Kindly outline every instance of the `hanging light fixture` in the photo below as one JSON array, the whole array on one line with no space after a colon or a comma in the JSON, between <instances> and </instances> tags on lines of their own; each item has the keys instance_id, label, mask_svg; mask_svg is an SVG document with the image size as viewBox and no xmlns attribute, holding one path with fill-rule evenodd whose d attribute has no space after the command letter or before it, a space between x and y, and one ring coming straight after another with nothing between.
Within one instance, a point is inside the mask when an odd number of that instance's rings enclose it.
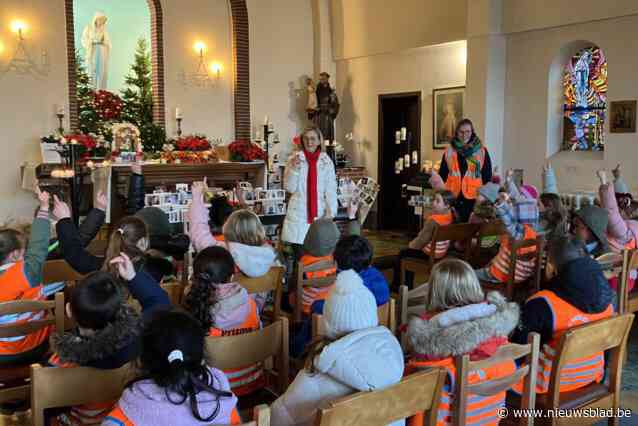
<instances>
[{"instance_id":1,"label":"hanging light fixture","mask_svg":"<svg viewBox=\"0 0 638 426\"><path fill-rule=\"evenodd\" d=\"M49 71L49 65L46 51L44 49L42 52L41 64L37 64L32 58L28 51L25 38L25 34L28 30L28 26L26 22L22 20L15 20L10 23L11 31L15 33L17 38L17 45L13 56L9 59L7 67L0 73L0 75L11 73L19 75L30 75L38 77L42 77L47 75ZM0 45L0 54L3 49Z\"/></svg>"},{"instance_id":2,"label":"hanging light fixture","mask_svg":"<svg viewBox=\"0 0 638 426\"><path fill-rule=\"evenodd\" d=\"M198 56L198 64L195 72L188 74L183 71L180 76L182 83L186 86L190 86L202 88L210 88L216 86L220 80L223 67L220 63L214 62L207 66L205 55L206 49L206 44L202 41L196 41L193 47Z\"/></svg>"}]
</instances>

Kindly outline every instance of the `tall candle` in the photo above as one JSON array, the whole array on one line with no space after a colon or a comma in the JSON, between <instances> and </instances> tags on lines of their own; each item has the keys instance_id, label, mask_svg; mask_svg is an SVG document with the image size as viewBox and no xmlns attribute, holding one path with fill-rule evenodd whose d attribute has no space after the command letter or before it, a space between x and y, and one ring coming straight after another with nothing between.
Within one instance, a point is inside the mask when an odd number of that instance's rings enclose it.
<instances>
[{"instance_id":1,"label":"tall candle","mask_svg":"<svg viewBox=\"0 0 638 426\"><path fill-rule=\"evenodd\" d=\"M400 132L401 140L406 140L407 136L407 131L406 127L402 127Z\"/></svg>"},{"instance_id":2,"label":"tall candle","mask_svg":"<svg viewBox=\"0 0 638 426\"><path fill-rule=\"evenodd\" d=\"M255 139L258 141L262 140L261 139L261 132L258 130L257 129Z\"/></svg>"},{"instance_id":3,"label":"tall candle","mask_svg":"<svg viewBox=\"0 0 638 426\"><path fill-rule=\"evenodd\" d=\"M396 131L395 134L395 144L400 144L401 138L401 133L400 131Z\"/></svg>"},{"instance_id":4,"label":"tall candle","mask_svg":"<svg viewBox=\"0 0 638 426\"><path fill-rule=\"evenodd\" d=\"M182 119L183 117L181 109L178 106L175 110L175 118L178 119Z\"/></svg>"},{"instance_id":5,"label":"tall candle","mask_svg":"<svg viewBox=\"0 0 638 426\"><path fill-rule=\"evenodd\" d=\"M64 106L60 106L58 109L57 114L60 115L65 115L65 110Z\"/></svg>"},{"instance_id":6,"label":"tall candle","mask_svg":"<svg viewBox=\"0 0 638 426\"><path fill-rule=\"evenodd\" d=\"M268 125L269 123L269 119L267 115L266 115L264 119L264 125Z\"/></svg>"}]
</instances>

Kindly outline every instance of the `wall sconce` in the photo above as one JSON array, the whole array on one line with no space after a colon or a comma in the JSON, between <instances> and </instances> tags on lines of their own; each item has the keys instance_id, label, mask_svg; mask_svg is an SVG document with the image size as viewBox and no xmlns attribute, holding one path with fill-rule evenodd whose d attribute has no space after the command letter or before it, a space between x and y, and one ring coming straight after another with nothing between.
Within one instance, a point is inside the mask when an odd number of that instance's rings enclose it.
<instances>
[{"instance_id":1,"label":"wall sconce","mask_svg":"<svg viewBox=\"0 0 638 426\"><path fill-rule=\"evenodd\" d=\"M221 76L221 72L223 68L221 64L214 62L207 66L205 57L206 45L203 41L196 41L193 46L194 50L198 55L198 64L195 72L188 74L183 71L181 72L179 77L183 85L204 88L210 88L216 86Z\"/></svg>"},{"instance_id":2,"label":"wall sconce","mask_svg":"<svg viewBox=\"0 0 638 426\"><path fill-rule=\"evenodd\" d=\"M10 27L17 37L17 44L14 55L10 58L7 66L0 74L1 75L6 74L10 72L14 72L19 75L32 75L38 77L46 76L49 71L49 66L47 52L43 48L41 56L41 65L36 64L27 50L26 41L24 36L29 27L23 20L15 20L10 23Z\"/></svg>"}]
</instances>

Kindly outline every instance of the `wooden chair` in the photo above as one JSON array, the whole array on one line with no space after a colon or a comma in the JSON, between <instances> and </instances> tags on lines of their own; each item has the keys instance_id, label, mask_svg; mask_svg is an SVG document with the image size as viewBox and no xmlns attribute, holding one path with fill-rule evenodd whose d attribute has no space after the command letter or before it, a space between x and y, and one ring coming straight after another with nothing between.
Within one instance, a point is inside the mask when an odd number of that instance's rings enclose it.
<instances>
[{"instance_id":1,"label":"wooden chair","mask_svg":"<svg viewBox=\"0 0 638 426\"><path fill-rule=\"evenodd\" d=\"M618 298L618 312L621 314L637 312L638 310L638 291L630 292L629 289L630 272L638 268L638 249L633 250L623 250L622 257L622 267L618 282L619 284L617 292Z\"/></svg>"},{"instance_id":2,"label":"wooden chair","mask_svg":"<svg viewBox=\"0 0 638 426\"><path fill-rule=\"evenodd\" d=\"M44 311L48 311L47 316L42 319L30 321L25 323L0 325L0 338L21 336L36 332L46 327L54 326L56 333L60 334L64 333L65 304L63 292L57 292L53 301L41 301L25 300L0 303L0 316L5 315ZM0 367L0 403L11 401L28 399L30 390L29 377L30 373L29 364L14 366Z\"/></svg>"},{"instance_id":3,"label":"wooden chair","mask_svg":"<svg viewBox=\"0 0 638 426\"><path fill-rule=\"evenodd\" d=\"M272 318L273 322L280 316L282 295L283 295L283 286L284 268L281 266L273 266L263 277L251 278L243 274L239 274L238 282L246 289L249 294L261 293L273 291L274 295Z\"/></svg>"},{"instance_id":4,"label":"wooden chair","mask_svg":"<svg viewBox=\"0 0 638 426\"><path fill-rule=\"evenodd\" d=\"M400 332L408 323L409 317L413 315L419 315L425 312L426 306L428 302L428 293L429 287L421 286L411 291L404 285L399 287L398 306L398 317L401 347L405 350L407 349L407 332Z\"/></svg>"},{"instance_id":5,"label":"wooden chair","mask_svg":"<svg viewBox=\"0 0 638 426\"><path fill-rule=\"evenodd\" d=\"M43 280L42 284L49 284L59 282L72 282L79 281L85 277L76 271L63 259L57 259L55 260L50 260L45 262L43 270Z\"/></svg>"},{"instance_id":6,"label":"wooden chair","mask_svg":"<svg viewBox=\"0 0 638 426\"><path fill-rule=\"evenodd\" d=\"M450 247L452 248L455 242L460 242L463 246L463 254L462 258L466 260L470 257L471 242L478 232L480 225L476 224L462 223L464 224L455 224L443 226L436 225L432 238L431 243L434 247L437 242L450 241ZM437 259L433 256L429 256L427 260L412 258L405 258L400 260L400 285L405 285L405 273L408 271L413 273L415 277L415 285L417 281L417 275L424 283L429 277L429 275L435 263L442 259Z\"/></svg>"},{"instance_id":7,"label":"wooden chair","mask_svg":"<svg viewBox=\"0 0 638 426\"><path fill-rule=\"evenodd\" d=\"M531 409L535 408L536 382L539 357L540 335L536 333L530 333L528 337L528 343L524 345L512 344L501 346L494 355L489 358L478 361L470 361L470 356L466 355L455 357L456 377L452 413L453 424L459 426L465 425L467 418L467 404L469 395L490 396L506 391L524 379L524 389L521 399L521 409ZM509 361L513 361L524 357L526 359L524 365L516 369L514 373L508 376L493 380L472 384L468 383L469 372L494 366ZM534 422L533 417L519 418L519 424L532 426Z\"/></svg>"},{"instance_id":8,"label":"wooden chair","mask_svg":"<svg viewBox=\"0 0 638 426\"><path fill-rule=\"evenodd\" d=\"M336 264L334 261L324 260L315 263L305 267L301 262L297 262L297 267L296 296L293 311L293 319L296 324L302 322L303 312L303 289L308 287L317 288L323 288L332 286L335 282L336 278L336 273L320 278L303 278L307 273L324 271L333 268L336 270Z\"/></svg>"},{"instance_id":9,"label":"wooden chair","mask_svg":"<svg viewBox=\"0 0 638 426\"><path fill-rule=\"evenodd\" d=\"M64 368L44 367L38 364L31 366L30 376L32 385L31 402L32 417L34 426L45 426L44 413L45 409L71 406L89 403L115 401L119 399L126 384L135 377L135 372L130 363L118 369L105 370L86 367Z\"/></svg>"},{"instance_id":10,"label":"wooden chair","mask_svg":"<svg viewBox=\"0 0 638 426\"><path fill-rule=\"evenodd\" d=\"M222 370L236 369L275 358L276 371L268 371L267 378L276 378L276 386L272 394L281 395L288 386L289 350L289 341L288 320L284 317L280 317L272 324L260 330L240 335L219 337L207 337L205 343L206 357L209 365Z\"/></svg>"},{"instance_id":11,"label":"wooden chair","mask_svg":"<svg viewBox=\"0 0 638 426\"><path fill-rule=\"evenodd\" d=\"M379 321L379 325L387 327L394 335L396 331L396 301L391 297L386 304L382 305L377 308L377 313ZM324 323L321 320L323 315L316 314L312 314L312 334L313 338L321 335L325 335Z\"/></svg>"},{"instance_id":12,"label":"wooden chair","mask_svg":"<svg viewBox=\"0 0 638 426\"><path fill-rule=\"evenodd\" d=\"M489 222L481 223L478 231L477 238L473 240L470 261L473 267L478 268L484 267L492 258L495 253L489 251L487 252L482 248L481 243L482 239L488 237L499 237L506 234L506 230L501 220L494 220Z\"/></svg>"},{"instance_id":13,"label":"wooden chair","mask_svg":"<svg viewBox=\"0 0 638 426\"><path fill-rule=\"evenodd\" d=\"M425 371L415 373L405 377L398 383L385 389L369 392L359 392L353 395L331 402L328 408L319 410L315 423L316 426L342 426L351 425L384 426L395 421L411 417L418 413L425 412L425 418L430 421L425 423L435 425L442 391L446 378L445 370L438 368L433 368Z\"/></svg>"},{"instance_id":14,"label":"wooden chair","mask_svg":"<svg viewBox=\"0 0 638 426\"><path fill-rule=\"evenodd\" d=\"M181 306L183 300L184 292L184 287L182 283L177 281L172 281L160 284L161 288L167 292L169 299L174 306Z\"/></svg>"},{"instance_id":15,"label":"wooden chair","mask_svg":"<svg viewBox=\"0 0 638 426\"><path fill-rule=\"evenodd\" d=\"M515 241L511 244L510 261L510 266L508 278L505 283L501 283L481 282L481 285L485 291L495 290L503 293L508 300L514 300L514 296L515 288L527 290L522 295L522 300L524 300L531 294L540 290L540 285L542 269L541 260L543 258L544 240L541 236L535 239ZM521 261L533 261L535 266L532 275L527 281L516 283L515 278L516 264ZM520 250L530 249L535 247L535 250L524 254L519 254Z\"/></svg>"},{"instance_id":16,"label":"wooden chair","mask_svg":"<svg viewBox=\"0 0 638 426\"><path fill-rule=\"evenodd\" d=\"M548 393L536 395L536 408L545 410L554 409L570 410L587 407L617 410L620 406L620 399L622 372L622 366L626 350L629 332L634 318L634 314L625 314L582 325L569 330L562 336L556 351L556 356L551 373ZM586 387L569 392L560 393L560 376L565 365L575 360L608 350L611 352L608 361L608 383L593 383ZM565 418L553 417L547 420L550 425L582 425L588 421L592 424L601 419ZM609 425L618 425L619 417L608 418Z\"/></svg>"}]
</instances>

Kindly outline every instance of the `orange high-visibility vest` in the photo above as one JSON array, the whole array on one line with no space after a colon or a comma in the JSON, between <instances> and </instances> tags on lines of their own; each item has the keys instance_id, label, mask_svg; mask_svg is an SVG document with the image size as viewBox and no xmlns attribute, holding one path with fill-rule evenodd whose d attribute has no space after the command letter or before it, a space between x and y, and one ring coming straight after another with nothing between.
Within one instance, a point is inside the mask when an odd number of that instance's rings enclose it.
<instances>
[{"instance_id":1,"label":"orange high-visibility vest","mask_svg":"<svg viewBox=\"0 0 638 426\"><path fill-rule=\"evenodd\" d=\"M431 215L429 219L435 221L439 226L443 226L450 225L453 221L453 216L452 212L447 212L449 213ZM434 258L437 259L443 258L447 254L448 248L449 250L450 240L446 241L438 241L434 248ZM428 256L432 256L432 249L435 242L430 242L423 247L422 251L428 255Z\"/></svg>"},{"instance_id":2,"label":"orange high-visibility vest","mask_svg":"<svg viewBox=\"0 0 638 426\"><path fill-rule=\"evenodd\" d=\"M252 365L235 369L223 370L229 381L232 392L237 396L241 396L249 394L265 386L265 377L263 373L263 367L260 362ZM250 306L248 315L240 325L234 328L223 330L212 326L209 331L209 336L217 337L237 335L249 333L260 329L261 327L257 305L251 296L249 302Z\"/></svg>"},{"instance_id":3,"label":"orange high-visibility vest","mask_svg":"<svg viewBox=\"0 0 638 426\"><path fill-rule=\"evenodd\" d=\"M451 146L447 148L445 155L449 173L445 185L446 189L450 191L458 198L461 191L466 199L476 199L478 194L478 189L483 185L481 171L485 160L486 150L483 146L476 155L479 162L478 168L470 162L467 162L467 170L464 176L461 176L461 172L457 152Z\"/></svg>"},{"instance_id":4,"label":"orange high-visibility vest","mask_svg":"<svg viewBox=\"0 0 638 426\"><path fill-rule=\"evenodd\" d=\"M116 424L119 426L135 426L135 424L129 419L118 405L114 410L110 412L106 418L106 424ZM236 407L231 411L230 425L236 425L241 424L241 419Z\"/></svg>"},{"instance_id":5,"label":"orange high-visibility vest","mask_svg":"<svg viewBox=\"0 0 638 426\"><path fill-rule=\"evenodd\" d=\"M311 307L314 302L318 300L325 300L328 296L330 291L333 287L333 285L320 288L304 287L302 298L302 310L304 314L309 315L311 311ZM333 256L332 255L317 257L305 254L301 257L299 261L305 267L326 260L333 261ZM336 273L336 266L322 271L308 272L304 278L309 279L326 277ZM295 293L291 291L289 299L292 306L296 303L295 297Z\"/></svg>"},{"instance_id":6,"label":"orange high-visibility vest","mask_svg":"<svg viewBox=\"0 0 638 426\"><path fill-rule=\"evenodd\" d=\"M509 236L505 235L501 239L501 244L497 254L490 263L489 268L490 274L501 282L507 282L510 269L511 240ZM515 282L518 283L527 280L533 274L535 266L535 261L519 261L516 262L515 275ZM530 240L536 238L537 234L530 225L524 225L524 233L523 240ZM518 254L521 255L537 251L535 247L530 247L519 249Z\"/></svg>"},{"instance_id":7,"label":"orange high-visibility vest","mask_svg":"<svg viewBox=\"0 0 638 426\"><path fill-rule=\"evenodd\" d=\"M456 373L454 362L452 356L442 360L428 361L410 360L406 366L406 374L409 374L422 367L444 367L447 372L447 380L442 392L438 413L437 426L448 426L452 424L452 404ZM497 410L505 405L505 391L486 397L472 394L468 395L467 404L466 425L497 426L500 419L497 414ZM504 377L513 374L516 369L515 363L511 360L488 368L471 371L468 375L468 383L472 384ZM419 413L407 421L407 426L425 426L423 413Z\"/></svg>"},{"instance_id":8,"label":"orange high-visibility vest","mask_svg":"<svg viewBox=\"0 0 638 426\"><path fill-rule=\"evenodd\" d=\"M0 302L7 302L19 300L33 300L38 301L45 300L45 296L42 293L42 286L32 287L30 285L24 271L24 261L20 261L8 268L0 277ZM23 336L0 338L0 355L10 355L22 353L35 348L47 340L53 328L54 327L50 326L41 329L33 333ZM39 312L29 312L12 315L8 315L0 317L0 324L5 325L13 325L22 324L31 321L41 320L46 317L46 311Z\"/></svg>"},{"instance_id":9,"label":"orange high-visibility vest","mask_svg":"<svg viewBox=\"0 0 638 426\"><path fill-rule=\"evenodd\" d=\"M611 303L604 312L596 314L586 314L565 301L549 290L542 290L528 299L543 298L551 309L553 317L553 335L550 342L543 344L540 353L536 393L548 393L553 361L556 355L556 350L563 334L569 329L579 325L607 318L613 316L613 307ZM601 382L604 371L604 356L603 351L595 354L572 361L563 367L560 378L560 392L567 392L584 387L594 382ZM514 389L522 393L522 384L518 384Z\"/></svg>"}]
</instances>

